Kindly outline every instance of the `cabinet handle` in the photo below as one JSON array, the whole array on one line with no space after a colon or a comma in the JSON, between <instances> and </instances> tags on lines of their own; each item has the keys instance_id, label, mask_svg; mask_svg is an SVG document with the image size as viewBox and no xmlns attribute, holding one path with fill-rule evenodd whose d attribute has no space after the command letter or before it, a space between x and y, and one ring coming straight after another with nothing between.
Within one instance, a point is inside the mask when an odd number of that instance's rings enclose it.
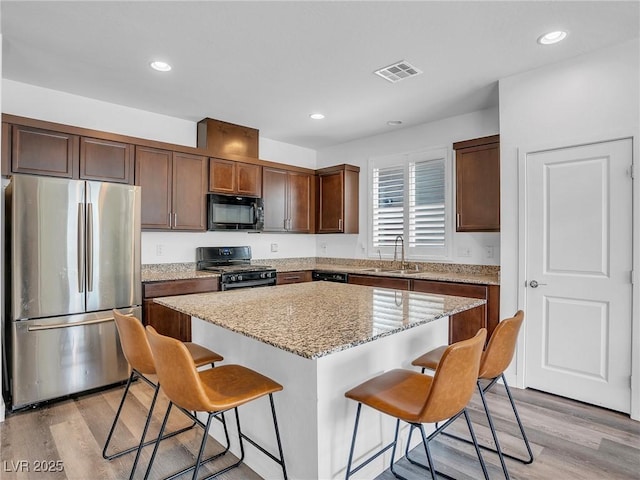
<instances>
[{"instance_id":1,"label":"cabinet handle","mask_svg":"<svg viewBox=\"0 0 640 480\"><path fill-rule=\"evenodd\" d=\"M168 218L169 228L173 227L172 226L172 215L170 211L168 214Z\"/></svg>"},{"instance_id":2,"label":"cabinet handle","mask_svg":"<svg viewBox=\"0 0 640 480\"><path fill-rule=\"evenodd\" d=\"M458 229L460 226L460 215L461 214L457 213L456 218L456 225Z\"/></svg>"},{"instance_id":3,"label":"cabinet handle","mask_svg":"<svg viewBox=\"0 0 640 480\"><path fill-rule=\"evenodd\" d=\"M172 226L177 227L177 213L172 214L174 215L174 225Z\"/></svg>"},{"instance_id":4,"label":"cabinet handle","mask_svg":"<svg viewBox=\"0 0 640 480\"><path fill-rule=\"evenodd\" d=\"M338 228L341 232L343 229L343 221L341 217L339 220L339 224Z\"/></svg>"}]
</instances>

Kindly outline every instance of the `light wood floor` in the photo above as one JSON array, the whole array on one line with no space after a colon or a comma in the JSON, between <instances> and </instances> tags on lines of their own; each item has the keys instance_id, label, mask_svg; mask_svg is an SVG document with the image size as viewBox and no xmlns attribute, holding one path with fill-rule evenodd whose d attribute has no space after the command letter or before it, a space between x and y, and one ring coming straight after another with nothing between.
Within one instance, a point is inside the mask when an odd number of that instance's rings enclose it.
<instances>
[{"instance_id":1,"label":"light wood floor","mask_svg":"<svg viewBox=\"0 0 640 480\"><path fill-rule=\"evenodd\" d=\"M507 459L512 479L578 479L582 480L617 479L640 479L640 422L632 421L625 415L531 390L512 390L536 457L532 465L524 465ZM5 422L0 424L0 476L3 480L42 479L52 480L127 479L134 454L109 461L104 460L100 454L124 387L120 387L63 401L33 409L7 415ZM434 460L438 469L457 478L473 480L480 478L481 473L472 447L442 436L432 444ZM153 479L162 478L192 463L202 431L197 428L163 442L151 475ZM144 419L144 406L150 403L152 390L140 381L132 387L134 396L128 400L123 413L124 426L116 431L112 447L117 449L134 444L137 432L141 432ZM488 396L504 450L520 454L524 448L515 437L517 427L511 416L508 402L499 385ZM478 436L485 442L491 437L477 397L472 403L472 416ZM243 466L218 478L225 480L251 480L260 478L249 467ZM425 473L401 459L398 464L398 472L410 478L427 478ZM496 454L484 453L491 478L504 479ZM156 435L167 402L160 398L150 435ZM54 468L59 460L65 471L40 473L33 470L48 460ZM142 479L152 448L148 447L144 451L135 479ZM175 413L170 422L170 428L177 428L189 422L183 415ZM377 480L389 480L396 478L388 471L380 475ZM207 453L215 453L217 446L214 441L209 441ZM462 419L452 429L464 432L466 427ZM423 449L419 446L415 451L416 458L424 461ZM232 462L232 458L217 460L216 468ZM212 471L205 468L200 476Z\"/></svg>"}]
</instances>

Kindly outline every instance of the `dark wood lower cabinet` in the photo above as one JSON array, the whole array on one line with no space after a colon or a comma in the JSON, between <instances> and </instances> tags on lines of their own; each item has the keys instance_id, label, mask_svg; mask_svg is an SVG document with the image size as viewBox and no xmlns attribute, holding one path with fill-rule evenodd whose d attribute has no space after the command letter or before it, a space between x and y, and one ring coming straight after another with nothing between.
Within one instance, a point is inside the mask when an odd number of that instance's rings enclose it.
<instances>
[{"instance_id":1,"label":"dark wood lower cabinet","mask_svg":"<svg viewBox=\"0 0 640 480\"><path fill-rule=\"evenodd\" d=\"M412 290L420 292L485 299L487 304L451 316L449 327L449 343L454 343L474 336L480 328L487 327L488 339L499 321L499 286L423 280L413 280Z\"/></svg>"},{"instance_id":2,"label":"dark wood lower cabinet","mask_svg":"<svg viewBox=\"0 0 640 480\"><path fill-rule=\"evenodd\" d=\"M277 272L277 285L282 285L295 283L310 282L312 279L312 272L309 270L305 271Z\"/></svg>"},{"instance_id":3,"label":"dark wood lower cabinet","mask_svg":"<svg viewBox=\"0 0 640 480\"><path fill-rule=\"evenodd\" d=\"M410 290L410 279L391 277L373 276L365 275L349 274L348 279L348 283L353 284L377 287L395 289L406 290Z\"/></svg>"},{"instance_id":4,"label":"dark wood lower cabinet","mask_svg":"<svg viewBox=\"0 0 640 480\"><path fill-rule=\"evenodd\" d=\"M160 334L176 338L182 341L191 341L191 316L182 313L154 302L153 298L165 296L210 292L219 290L219 278L215 277L206 277L208 278L167 281L151 282L143 283L143 324L153 326Z\"/></svg>"},{"instance_id":5,"label":"dark wood lower cabinet","mask_svg":"<svg viewBox=\"0 0 640 480\"><path fill-rule=\"evenodd\" d=\"M438 281L365 275L349 274L349 283L377 287L404 290L409 290L427 293L485 299L487 304L450 316L449 321L449 343L454 343L474 336L480 328L487 328L489 337L499 321L499 286Z\"/></svg>"}]
</instances>

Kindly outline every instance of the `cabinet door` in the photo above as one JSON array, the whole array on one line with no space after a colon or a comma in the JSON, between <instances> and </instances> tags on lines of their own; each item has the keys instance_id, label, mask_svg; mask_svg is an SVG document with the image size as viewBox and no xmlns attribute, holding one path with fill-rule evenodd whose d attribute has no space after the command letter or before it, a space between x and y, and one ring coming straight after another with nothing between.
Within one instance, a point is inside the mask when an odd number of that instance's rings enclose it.
<instances>
[{"instance_id":1,"label":"cabinet door","mask_svg":"<svg viewBox=\"0 0 640 480\"><path fill-rule=\"evenodd\" d=\"M206 157L175 152L173 152L173 182L172 205L173 220L172 229L179 230L193 230L206 231Z\"/></svg>"},{"instance_id":2,"label":"cabinet door","mask_svg":"<svg viewBox=\"0 0 640 480\"><path fill-rule=\"evenodd\" d=\"M236 179L237 187L236 191L238 195L260 197L262 192L262 167L258 165L236 162Z\"/></svg>"},{"instance_id":3,"label":"cabinet door","mask_svg":"<svg viewBox=\"0 0 640 480\"><path fill-rule=\"evenodd\" d=\"M263 170L263 189L264 211L264 231L286 231L285 221L287 213L287 171L275 169L265 167Z\"/></svg>"},{"instance_id":4,"label":"cabinet door","mask_svg":"<svg viewBox=\"0 0 640 480\"><path fill-rule=\"evenodd\" d=\"M24 173L71 178L78 178L77 170L79 145L79 136L18 125L12 125L12 173Z\"/></svg>"},{"instance_id":5,"label":"cabinet door","mask_svg":"<svg viewBox=\"0 0 640 480\"><path fill-rule=\"evenodd\" d=\"M224 194L231 194L236 193L236 171L235 163L234 161L212 158L209 161L209 191Z\"/></svg>"},{"instance_id":6,"label":"cabinet door","mask_svg":"<svg viewBox=\"0 0 640 480\"><path fill-rule=\"evenodd\" d=\"M484 145L456 150L456 209L457 217L456 226L458 232L485 231L492 231L496 232L500 230L500 160L499 143Z\"/></svg>"},{"instance_id":7,"label":"cabinet door","mask_svg":"<svg viewBox=\"0 0 640 480\"><path fill-rule=\"evenodd\" d=\"M287 212L288 224L288 231L306 233L310 232L312 228L311 205L311 183L312 179L311 175L300 173L288 172L288 208Z\"/></svg>"},{"instance_id":8,"label":"cabinet door","mask_svg":"<svg viewBox=\"0 0 640 480\"><path fill-rule=\"evenodd\" d=\"M136 167L135 184L141 186L141 228L146 229L171 229L171 220L172 164L172 152L144 147L136 147L135 160Z\"/></svg>"},{"instance_id":9,"label":"cabinet door","mask_svg":"<svg viewBox=\"0 0 640 480\"><path fill-rule=\"evenodd\" d=\"M334 173L321 175L319 177L319 216L318 233L340 233L344 231L344 220L343 216L344 208L344 171Z\"/></svg>"},{"instance_id":10,"label":"cabinet door","mask_svg":"<svg viewBox=\"0 0 640 480\"><path fill-rule=\"evenodd\" d=\"M145 326L149 325L153 326L156 331L162 335L168 336L179 340L185 342L191 341L191 316L182 313L154 302L153 300L143 300L143 322Z\"/></svg>"},{"instance_id":11,"label":"cabinet door","mask_svg":"<svg viewBox=\"0 0 640 480\"><path fill-rule=\"evenodd\" d=\"M132 145L118 142L82 137L80 140L80 179L93 180L130 184L133 183L133 170L134 162L133 157L134 149Z\"/></svg>"}]
</instances>

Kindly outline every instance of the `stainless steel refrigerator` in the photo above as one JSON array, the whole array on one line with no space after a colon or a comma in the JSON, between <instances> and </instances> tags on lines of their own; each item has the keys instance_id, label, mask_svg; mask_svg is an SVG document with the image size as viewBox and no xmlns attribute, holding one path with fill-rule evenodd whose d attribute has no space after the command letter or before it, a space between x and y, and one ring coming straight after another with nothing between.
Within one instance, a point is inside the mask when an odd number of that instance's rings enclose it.
<instances>
[{"instance_id":1,"label":"stainless steel refrigerator","mask_svg":"<svg viewBox=\"0 0 640 480\"><path fill-rule=\"evenodd\" d=\"M72 180L24 175L14 175L6 189L6 231L7 248L5 257L7 313L5 317L5 338L12 410L43 401L119 382L128 378L129 368L122 352L112 313L113 307L140 317L141 293L140 264L140 187L120 184Z\"/></svg>"}]
</instances>

